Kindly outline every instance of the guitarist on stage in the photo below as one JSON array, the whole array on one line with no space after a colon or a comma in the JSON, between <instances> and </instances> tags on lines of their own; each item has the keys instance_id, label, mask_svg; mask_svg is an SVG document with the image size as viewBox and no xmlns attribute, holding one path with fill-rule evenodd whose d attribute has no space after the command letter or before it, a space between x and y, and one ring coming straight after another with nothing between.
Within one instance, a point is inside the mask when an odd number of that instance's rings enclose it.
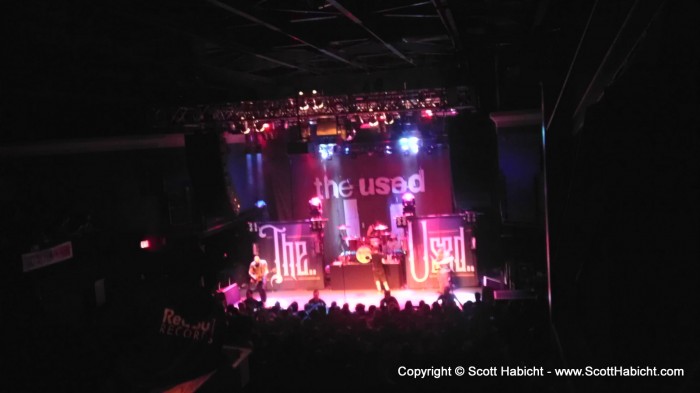
<instances>
[{"instance_id":1,"label":"guitarist on stage","mask_svg":"<svg viewBox=\"0 0 700 393\"><path fill-rule=\"evenodd\" d=\"M250 283L251 281L250 289L259 293L260 297L260 301L264 304L266 301L267 296L266 295L265 288L268 271L267 261L263 259L256 255L250 265L248 274L251 278Z\"/></svg>"},{"instance_id":2,"label":"guitarist on stage","mask_svg":"<svg viewBox=\"0 0 700 393\"><path fill-rule=\"evenodd\" d=\"M451 256L449 251L445 251L441 245L437 251L437 255L433 262L433 271L438 273L438 282L441 295L446 287L451 289L451 285L450 278L451 270L450 266L454 258Z\"/></svg>"}]
</instances>

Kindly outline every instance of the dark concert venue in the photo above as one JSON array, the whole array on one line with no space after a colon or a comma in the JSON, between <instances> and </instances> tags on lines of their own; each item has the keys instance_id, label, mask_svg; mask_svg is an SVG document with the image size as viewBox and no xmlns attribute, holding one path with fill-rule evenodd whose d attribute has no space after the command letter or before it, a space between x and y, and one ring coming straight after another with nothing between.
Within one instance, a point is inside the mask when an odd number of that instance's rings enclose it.
<instances>
[{"instance_id":1,"label":"dark concert venue","mask_svg":"<svg viewBox=\"0 0 700 393\"><path fill-rule=\"evenodd\" d=\"M111 0L5 1L0 118L0 317L2 324L0 392L401 392L424 391L497 392L700 392L699 255L700 5L697 1L583 0Z\"/></svg>"}]
</instances>

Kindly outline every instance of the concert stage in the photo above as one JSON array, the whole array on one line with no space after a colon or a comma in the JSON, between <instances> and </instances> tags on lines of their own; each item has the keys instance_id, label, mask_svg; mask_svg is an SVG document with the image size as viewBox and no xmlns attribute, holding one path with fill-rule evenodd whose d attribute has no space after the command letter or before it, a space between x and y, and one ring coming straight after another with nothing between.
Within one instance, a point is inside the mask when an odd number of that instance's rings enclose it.
<instances>
[{"instance_id":1,"label":"concert stage","mask_svg":"<svg viewBox=\"0 0 700 393\"><path fill-rule=\"evenodd\" d=\"M383 295L374 290L352 290L339 288L341 289L326 289L320 290L320 297L325 301L328 306L334 301L341 307L345 302L349 304L351 311L354 311L354 307L359 303L365 304L366 308L372 305L378 306ZM271 307L278 301L283 308L288 307L293 301L297 301L301 310L308 300L312 298L312 291L302 290L280 290L276 291L268 291L266 306ZM398 301L402 310L406 301L410 300L415 307L422 300L431 305L439 296L437 290L427 290L397 289L390 292ZM471 288L463 288L455 289L454 292L459 302L463 303L475 300L475 293L481 293L481 287L475 287ZM258 297L257 292L254 296Z\"/></svg>"}]
</instances>

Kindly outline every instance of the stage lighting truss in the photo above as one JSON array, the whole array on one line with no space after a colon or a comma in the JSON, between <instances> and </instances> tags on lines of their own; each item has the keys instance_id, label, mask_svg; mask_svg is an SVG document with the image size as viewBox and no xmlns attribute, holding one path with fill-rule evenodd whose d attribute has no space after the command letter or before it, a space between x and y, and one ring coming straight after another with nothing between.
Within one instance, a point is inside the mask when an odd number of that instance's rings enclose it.
<instances>
[{"instance_id":1,"label":"stage lighting truss","mask_svg":"<svg viewBox=\"0 0 700 393\"><path fill-rule=\"evenodd\" d=\"M156 121L159 125L168 126L178 125L188 129L196 128L200 129L220 127L222 131L246 133L262 132L265 123L271 130L277 122L287 125L305 122L312 118L334 116L363 115L371 119L372 124L382 122L389 125L404 114L409 115L415 113L421 117L443 117L456 116L459 111L474 112L476 99L473 89L463 86L448 89L437 88L382 92L332 96L318 94L304 95L302 91L297 96L274 100L246 101L234 103L199 105L190 107L184 106L170 109L160 108L156 113ZM447 96L456 97L450 103ZM259 122L258 128L254 127L254 122Z\"/></svg>"}]
</instances>

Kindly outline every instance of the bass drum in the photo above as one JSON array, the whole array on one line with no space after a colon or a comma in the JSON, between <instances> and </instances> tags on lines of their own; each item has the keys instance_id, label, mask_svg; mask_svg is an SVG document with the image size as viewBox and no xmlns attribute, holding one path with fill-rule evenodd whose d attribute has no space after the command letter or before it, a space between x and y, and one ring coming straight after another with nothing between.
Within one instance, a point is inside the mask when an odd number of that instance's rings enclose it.
<instances>
[{"instance_id":1,"label":"bass drum","mask_svg":"<svg viewBox=\"0 0 700 393\"><path fill-rule=\"evenodd\" d=\"M359 263L366 264L370 262L372 258L372 252L371 248L365 245L358 247L356 254L356 258Z\"/></svg>"}]
</instances>

